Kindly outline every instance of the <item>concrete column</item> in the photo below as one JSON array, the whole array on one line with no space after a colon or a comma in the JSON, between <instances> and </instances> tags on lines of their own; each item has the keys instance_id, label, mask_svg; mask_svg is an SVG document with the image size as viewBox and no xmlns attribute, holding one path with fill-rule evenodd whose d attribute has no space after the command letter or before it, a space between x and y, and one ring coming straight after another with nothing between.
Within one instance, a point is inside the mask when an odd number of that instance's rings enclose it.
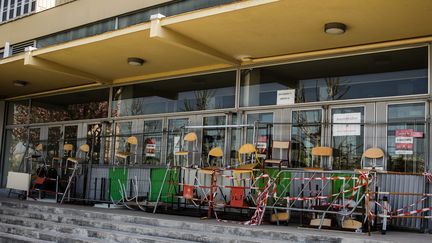
<instances>
[{"instance_id":1,"label":"concrete column","mask_svg":"<svg viewBox=\"0 0 432 243\"><path fill-rule=\"evenodd\" d=\"M3 171L4 167L3 163L4 159L3 160L4 154L4 150L3 152L4 144L3 145L4 140L3 138L4 134L5 122L6 117L5 110L6 112L5 105L6 101L0 101L0 188L1 186L3 181L5 181L5 178L2 178L4 174Z\"/></svg>"}]
</instances>

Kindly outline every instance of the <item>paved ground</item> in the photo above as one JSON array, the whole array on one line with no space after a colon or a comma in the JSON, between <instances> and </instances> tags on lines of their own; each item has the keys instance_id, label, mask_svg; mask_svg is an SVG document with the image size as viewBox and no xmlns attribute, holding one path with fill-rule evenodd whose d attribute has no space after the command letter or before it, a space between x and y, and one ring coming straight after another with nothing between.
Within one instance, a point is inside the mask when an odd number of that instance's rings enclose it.
<instances>
[{"instance_id":1,"label":"paved ground","mask_svg":"<svg viewBox=\"0 0 432 243\"><path fill-rule=\"evenodd\" d=\"M221 225L227 226L249 228L258 227L263 230L277 232L288 232L297 235L312 234L316 236L329 237L329 236L334 237L336 236L342 238L348 242L353 241L363 240L365 242L369 241L396 242L416 242L420 243L425 242L432 243L432 234L426 233L426 234L410 232L390 231L385 235L381 235L380 232L375 232L370 236L363 233L346 232L331 230L324 230L299 228L294 226L277 226L271 225L251 226L247 226L231 223L219 222L214 219L207 219L203 220L199 218L173 215L147 213L140 211L133 211L125 209L106 209L87 206L71 205L56 205L59 207L97 212L101 212L134 216L138 216L142 217L172 220L184 222L193 222L202 224ZM0 200L13 201L19 202L18 200L11 198L6 198L7 194L4 190L0 190ZM31 200L26 202L31 204L50 205L54 205Z\"/></svg>"}]
</instances>

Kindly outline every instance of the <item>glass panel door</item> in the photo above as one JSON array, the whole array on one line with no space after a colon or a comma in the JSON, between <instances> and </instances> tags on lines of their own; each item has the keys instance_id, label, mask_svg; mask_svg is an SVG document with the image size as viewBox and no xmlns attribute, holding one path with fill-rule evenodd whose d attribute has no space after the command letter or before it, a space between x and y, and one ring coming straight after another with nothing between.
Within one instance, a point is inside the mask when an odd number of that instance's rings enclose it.
<instances>
[{"instance_id":1,"label":"glass panel door","mask_svg":"<svg viewBox=\"0 0 432 243\"><path fill-rule=\"evenodd\" d=\"M364 120L364 107L347 107L345 108L335 108L331 109L332 129L332 133L333 161L332 168L336 170L344 170L361 169L361 159L364 148L364 125L362 124Z\"/></svg>"},{"instance_id":2,"label":"glass panel door","mask_svg":"<svg viewBox=\"0 0 432 243\"><path fill-rule=\"evenodd\" d=\"M62 127L60 126L54 126L52 127L48 127L47 148L47 157L48 161L51 161L53 157L63 157L63 153L62 155L63 149L63 144L60 145L63 136L62 131Z\"/></svg>"},{"instance_id":3,"label":"glass panel door","mask_svg":"<svg viewBox=\"0 0 432 243\"><path fill-rule=\"evenodd\" d=\"M425 103L414 103L410 104L406 104L388 105L388 112L387 143L387 152L388 156L387 161L387 170L403 172L424 172L425 168L425 146L426 142L425 135Z\"/></svg>"},{"instance_id":4,"label":"glass panel door","mask_svg":"<svg viewBox=\"0 0 432 243\"><path fill-rule=\"evenodd\" d=\"M202 161L207 162L207 157L209 152L212 148L219 147L224 151L225 151L225 134L226 128L204 128L203 130L202 155ZM203 120L203 126L218 125L225 125L226 123L226 116L224 115L222 116L218 116L204 117Z\"/></svg>"},{"instance_id":5,"label":"glass panel door","mask_svg":"<svg viewBox=\"0 0 432 243\"><path fill-rule=\"evenodd\" d=\"M161 162L161 153L162 137L163 133L162 130L162 126L163 120L149 120L144 122L144 135L143 139L144 143L143 146L144 164L155 165L159 165Z\"/></svg>"},{"instance_id":6,"label":"glass panel door","mask_svg":"<svg viewBox=\"0 0 432 243\"><path fill-rule=\"evenodd\" d=\"M115 149L114 153L127 151L128 147L126 142L128 137L132 136L132 128L133 122L131 121L126 121L124 122L119 122L115 123Z\"/></svg>"},{"instance_id":7,"label":"glass panel door","mask_svg":"<svg viewBox=\"0 0 432 243\"><path fill-rule=\"evenodd\" d=\"M253 127L248 127L247 130L246 139L247 143L255 143L256 149L257 147L259 157L264 158L266 157L268 140L270 135L267 129L267 125L263 124L260 124L257 128L255 132L257 134L254 134L254 130ZM258 113L254 114L247 114L247 124L253 124L257 121L264 123L273 123L273 113ZM256 136L254 139L254 135Z\"/></svg>"},{"instance_id":8,"label":"glass panel door","mask_svg":"<svg viewBox=\"0 0 432 243\"><path fill-rule=\"evenodd\" d=\"M319 167L319 162L316 158L316 160L313 164L311 151L313 147L320 146L321 144L321 134L322 128L321 124L322 120L322 109L317 109L315 110L301 110L292 112L292 129L291 133L292 147L292 159L293 167Z\"/></svg>"},{"instance_id":9,"label":"glass panel door","mask_svg":"<svg viewBox=\"0 0 432 243\"><path fill-rule=\"evenodd\" d=\"M170 163L174 162L174 153L180 151L182 142L182 128L190 123L188 118L179 118L177 119L169 119L168 122L168 138L167 155L167 159L166 163Z\"/></svg>"},{"instance_id":10,"label":"glass panel door","mask_svg":"<svg viewBox=\"0 0 432 243\"><path fill-rule=\"evenodd\" d=\"M102 125L101 123L97 123L95 124L87 124L86 135L86 142L89 146L90 148L89 157L91 161L89 161L93 164L97 164L100 162L101 156L101 152L102 132Z\"/></svg>"},{"instance_id":11,"label":"glass panel door","mask_svg":"<svg viewBox=\"0 0 432 243\"><path fill-rule=\"evenodd\" d=\"M78 136L78 125L66 125L64 128L64 144L72 144L73 146L74 151L77 151L78 141L77 142Z\"/></svg>"}]
</instances>

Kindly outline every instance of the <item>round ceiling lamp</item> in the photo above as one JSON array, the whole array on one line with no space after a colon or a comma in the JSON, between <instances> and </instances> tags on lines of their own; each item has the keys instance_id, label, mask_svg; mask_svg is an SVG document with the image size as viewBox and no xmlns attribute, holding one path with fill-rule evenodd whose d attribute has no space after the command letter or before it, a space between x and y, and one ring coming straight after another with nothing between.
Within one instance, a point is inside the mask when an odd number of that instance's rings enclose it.
<instances>
[{"instance_id":1,"label":"round ceiling lamp","mask_svg":"<svg viewBox=\"0 0 432 243\"><path fill-rule=\"evenodd\" d=\"M335 35L337 35L345 33L346 29L346 25L342 23L338 22L333 22L329 23L326 23L324 27L324 29L325 33Z\"/></svg>"},{"instance_id":2,"label":"round ceiling lamp","mask_svg":"<svg viewBox=\"0 0 432 243\"><path fill-rule=\"evenodd\" d=\"M133 57L129 57L127 60L128 64L134 66L142 66L145 62L145 60L141 58Z\"/></svg>"},{"instance_id":3,"label":"round ceiling lamp","mask_svg":"<svg viewBox=\"0 0 432 243\"><path fill-rule=\"evenodd\" d=\"M15 80L14 82L13 80L13 85L17 87L23 87L27 85L28 83L28 82L21 80Z\"/></svg>"}]
</instances>

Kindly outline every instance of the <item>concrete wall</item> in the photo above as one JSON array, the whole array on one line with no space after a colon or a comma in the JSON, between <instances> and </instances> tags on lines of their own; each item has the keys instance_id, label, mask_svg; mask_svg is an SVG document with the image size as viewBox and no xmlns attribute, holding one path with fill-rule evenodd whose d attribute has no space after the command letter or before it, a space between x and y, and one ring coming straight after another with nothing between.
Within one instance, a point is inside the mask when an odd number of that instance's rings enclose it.
<instances>
[{"instance_id":1,"label":"concrete wall","mask_svg":"<svg viewBox=\"0 0 432 243\"><path fill-rule=\"evenodd\" d=\"M5 42L13 44L61 31L111 17L140 9L167 2L171 0L124 0L120 1L116 0L78 0L37 13L27 17L16 20L0 26L0 48L4 46Z\"/></svg>"}]
</instances>

